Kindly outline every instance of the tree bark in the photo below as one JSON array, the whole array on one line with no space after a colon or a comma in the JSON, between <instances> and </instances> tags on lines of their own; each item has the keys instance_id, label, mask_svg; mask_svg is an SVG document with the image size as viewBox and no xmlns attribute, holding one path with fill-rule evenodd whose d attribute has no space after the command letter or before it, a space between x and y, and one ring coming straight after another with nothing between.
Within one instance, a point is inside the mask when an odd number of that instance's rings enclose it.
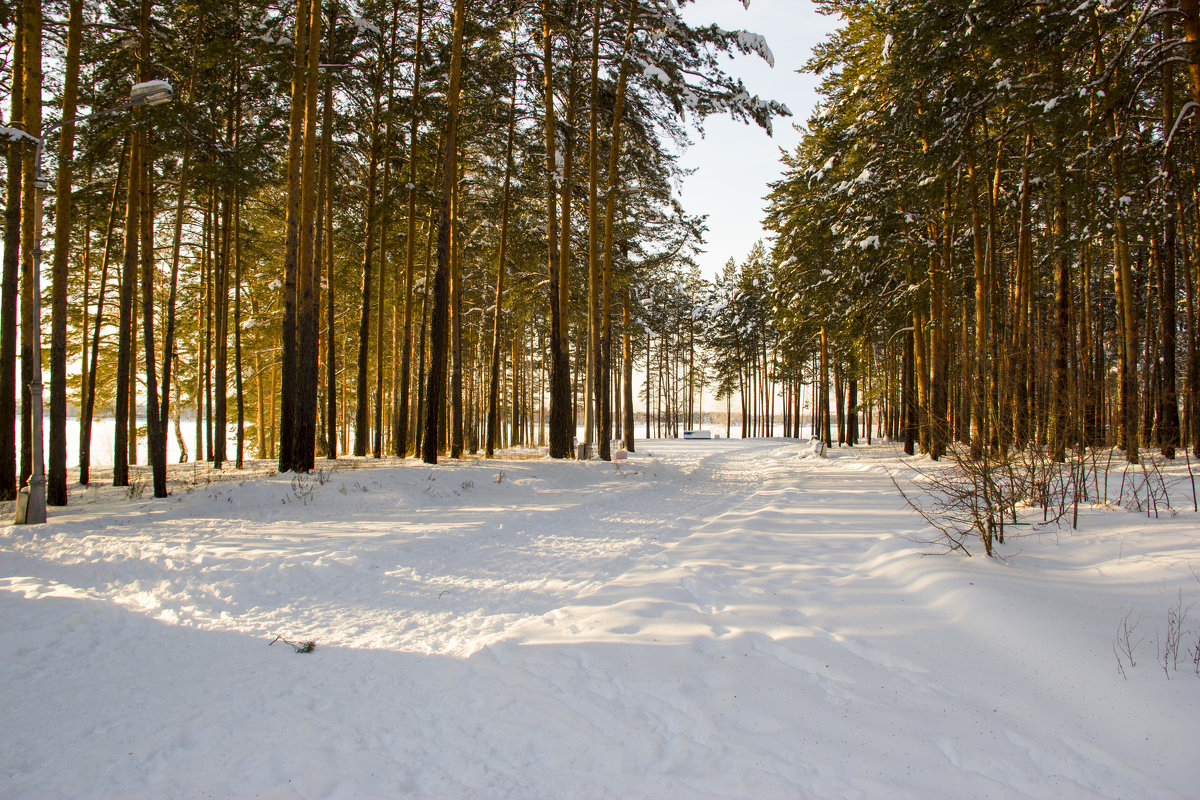
<instances>
[{"instance_id":1,"label":"tree bark","mask_svg":"<svg viewBox=\"0 0 1200 800\"><path fill-rule=\"evenodd\" d=\"M513 90L506 144L505 169L501 203L501 225L499 251L497 262L497 278L493 314L493 337L491 350L489 394L485 440L485 456L493 459L498 436L499 418L499 393L501 378L500 361L502 333L504 291L509 225L511 180L515 133L517 93L517 73L514 73Z\"/></svg>"},{"instance_id":2,"label":"tree bark","mask_svg":"<svg viewBox=\"0 0 1200 800\"><path fill-rule=\"evenodd\" d=\"M280 403L279 472L296 470L294 454L297 388L297 279L301 206L301 185L303 129L307 85L308 31L311 13L311 0L297 0L294 34L294 53L289 121L287 189L287 206L285 222L285 245L283 271L283 304L280 371Z\"/></svg>"},{"instance_id":3,"label":"tree bark","mask_svg":"<svg viewBox=\"0 0 1200 800\"><path fill-rule=\"evenodd\" d=\"M602 401L600 407L600 457L605 460L611 460L611 445L612 431L610 394L607 388L611 381L611 305L615 252L615 231L623 128L622 128L630 65L629 55L632 48L637 14L637 0L630 0L617 89L614 104L606 192L604 256L602 280L599 383Z\"/></svg>"},{"instance_id":4,"label":"tree bark","mask_svg":"<svg viewBox=\"0 0 1200 800\"><path fill-rule=\"evenodd\" d=\"M142 169L139 221L140 235L142 327L146 389L147 439L147 460L151 467L154 497L161 498L167 497L166 444L167 419L159 414L167 410L166 405L159 407L154 325L154 282L155 264L153 244L154 198L148 131L144 128L136 134L141 137ZM143 0L143 20L148 23L150 0ZM169 399L168 383L164 382L164 400ZM143 36L148 37L148 32L143 27ZM169 350L163 354L169 360ZM147 66L148 58L141 62Z\"/></svg>"},{"instance_id":5,"label":"tree bark","mask_svg":"<svg viewBox=\"0 0 1200 800\"><path fill-rule=\"evenodd\" d=\"M397 405L395 438L397 455L402 458L407 457L409 442L409 415L413 334L412 329L416 239L417 162L416 155L420 115L420 97L423 51L424 1L417 0L417 22L409 145L409 178L407 190L408 215L407 226L407 249L404 296L404 336L401 360L400 395Z\"/></svg>"},{"instance_id":6,"label":"tree bark","mask_svg":"<svg viewBox=\"0 0 1200 800\"><path fill-rule=\"evenodd\" d=\"M133 340L134 325L133 312L135 281L138 264L140 205L140 186L143 173L142 162L142 142L140 133L135 129L131 136L126 205L123 261L118 306L119 310L116 397L114 416L114 455L113 486L129 486L129 450L131 438L126 424L131 411L130 394L127 390L136 364ZM144 109L136 109L135 124L140 124Z\"/></svg>"},{"instance_id":7,"label":"tree bark","mask_svg":"<svg viewBox=\"0 0 1200 800\"><path fill-rule=\"evenodd\" d=\"M71 0L70 4L64 81L63 110L58 163L59 170L56 191L54 255L52 267L52 309L50 363L50 407L47 485L47 505L64 507L68 502L66 470L67 444L66 440L67 408L67 290L72 210L72 192L74 141L82 25L82 0Z\"/></svg>"},{"instance_id":8,"label":"tree bark","mask_svg":"<svg viewBox=\"0 0 1200 800\"><path fill-rule=\"evenodd\" d=\"M6 196L3 270L0 279L0 419L15 420L17 416L16 391L19 275L21 268L20 248L22 213L22 153L23 143L11 142L6 148ZM11 109L10 126L23 125L24 91L23 7L16 2L12 60ZM0 425L0 500L16 499L18 485L16 432L13 424Z\"/></svg>"},{"instance_id":9,"label":"tree bark","mask_svg":"<svg viewBox=\"0 0 1200 800\"><path fill-rule=\"evenodd\" d=\"M380 153L381 95L377 91L373 101L370 128L370 148L368 170L363 270L362 274L361 309L358 332L358 343L354 456L366 456L370 445L369 436L370 423L368 413L370 393L368 383L370 332L370 320L376 239L377 195L378 172Z\"/></svg>"},{"instance_id":10,"label":"tree bark","mask_svg":"<svg viewBox=\"0 0 1200 800\"><path fill-rule=\"evenodd\" d=\"M1166 459L1174 459L1176 447L1180 444L1180 422L1176 387L1177 331L1176 297L1177 293L1176 257L1177 236L1174 155L1168 148L1163 157L1163 242L1159 264L1159 371L1159 397L1157 427L1161 452ZM1169 62L1163 65L1162 90L1162 104L1165 130L1170 130L1175 116L1173 89L1174 70ZM1171 40L1174 35L1171 16L1163 15L1164 40Z\"/></svg>"},{"instance_id":11,"label":"tree bark","mask_svg":"<svg viewBox=\"0 0 1200 800\"><path fill-rule=\"evenodd\" d=\"M542 0L546 160L547 220L547 238L551 327L550 343L551 355L549 455L553 458L570 458L573 435L571 430L572 398L570 375L568 329L565 304L562 297L563 267L560 260L556 178L557 168L557 127L554 103L553 26L551 20L551 0Z\"/></svg>"},{"instance_id":12,"label":"tree bark","mask_svg":"<svg viewBox=\"0 0 1200 800\"><path fill-rule=\"evenodd\" d=\"M448 110L443 146L442 180L437 245L437 269L434 279L434 310L432 316L430 367L426 392L426 414L422 452L422 461L436 465L438 458L438 417L442 406L447 354L450 292L451 205L457 168L457 131L461 82L465 8L465 0L455 0L454 22L449 89L446 102Z\"/></svg>"},{"instance_id":13,"label":"tree bark","mask_svg":"<svg viewBox=\"0 0 1200 800\"><path fill-rule=\"evenodd\" d=\"M122 146L108 214L101 265L100 281L97 290L96 310L91 338L90 359L86 369L84 386L81 400L79 446L79 484L88 485L90 478L90 463L91 437L98 367L100 335L104 320L104 307L112 244L121 186L125 177L125 171L131 144L127 135Z\"/></svg>"},{"instance_id":14,"label":"tree bark","mask_svg":"<svg viewBox=\"0 0 1200 800\"><path fill-rule=\"evenodd\" d=\"M296 273L296 374L294 379L295 399L291 447L292 471L309 473L315 465L315 449L317 405L320 288L317 270L318 259L315 248L315 191L317 156L316 128L321 30L321 0L311 0L304 88L304 125L301 149L300 208Z\"/></svg>"},{"instance_id":15,"label":"tree bark","mask_svg":"<svg viewBox=\"0 0 1200 800\"><path fill-rule=\"evenodd\" d=\"M384 130L382 195L383 201L382 218L379 224L380 232L378 277L379 281L376 323L376 371L372 452L373 457L381 458L383 454L385 433L383 421L384 403L384 366L386 362L384 340L385 319L384 310L386 305L387 291L389 227L392 216L391 179L393 108L395 89L396 34L399 4L397 0L393 0L390 38L387 60L388 65L387 94L389 99L386 121ZM396 306L392 303L393 332Z\"/></svg>"},{"instance_id":16,"label":"tree bark","mask_svg":"<svg viewBox=\"0 0 1200 800\"><path fill-rule=\"evenodd\" d=\"M21 299L21 390L22 394L21 437L21 484L25 483L33 470L34 455L31 429L33 412L31 386L35 379L39 382L36 392L41 390L39 376L35 376L34 363L35 351L39 346L40 319L34 317L34 292L41 289L34 285L34 271L35 247L40 251L40 231L42 212L40 205L40 192L29 177L35 175L37 150L35 146L26 146L24 153L24 174L27 178L23 183L21 242L22 266ZM42 134L41 121L42 68L41 61L42 10L40 0L24 0L22 21L24 57L23 84L23 120L25 132L39 139Z\"/></svg>"}]
</instances>

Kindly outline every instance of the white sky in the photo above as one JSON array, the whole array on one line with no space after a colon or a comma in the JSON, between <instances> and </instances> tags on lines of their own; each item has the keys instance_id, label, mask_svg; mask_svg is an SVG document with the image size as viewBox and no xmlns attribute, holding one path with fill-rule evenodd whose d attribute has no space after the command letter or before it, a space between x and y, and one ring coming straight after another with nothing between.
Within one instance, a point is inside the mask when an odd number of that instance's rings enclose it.
<instances>
[{"instance_id":1,"label":"white sky","mask_svg":"<svg viewBox=\"0 0 1200 800\"><path fill-rule=\"evenodd\" d=\"M817 99L815 76L796 73L810 57L811 49L836 27L834 19L821 16L809 0L751 0L747 10L741 0L699 0L686 10L686 18L693 23L714 23L731 30L747 30L764 35L776 59L774 70L758 56L741 56L729 65L729 72L743 79L750 93L785 103L793 113L793 118L776 121L773 138L755 125L745 125L724 117L712 117L706 122L704 138L696 137L696 144L683 155L682 165L699 170L684 182L679 195L688 214L708 214L707 249L697 259L705 275L715 275L730 257L742 261L756 240L766 237L761 225L768 183L781 177L780 147L792 152L800 139L793 124L806 121Z\"/></svg>"}]
</instances>

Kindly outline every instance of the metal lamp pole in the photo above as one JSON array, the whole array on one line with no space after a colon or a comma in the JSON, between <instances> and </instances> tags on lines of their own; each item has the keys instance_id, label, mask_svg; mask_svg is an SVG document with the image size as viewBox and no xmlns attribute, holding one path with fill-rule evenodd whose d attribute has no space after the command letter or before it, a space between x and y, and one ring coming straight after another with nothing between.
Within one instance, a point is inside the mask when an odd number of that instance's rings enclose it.
<instances>
[{"instance_id":1,"label":"metal lamp pole","mask_svg":"<svg viewBox=\"0 0 1200 800\"><path fill-rule=\"evenodd\" d=\"M46 140L54 130L69 122L88 122L98 118L123 112L134 108L160 105L172 101L174 89L167 81L153 80L132 85L129 103L75 120L61 121L48 127L41 138L29 136L38 142L34 162L34 184L33 201L37 210L34 219L34 231L32 257L32 274L33 360L32 379L30 383L31 405L32 472L26 485L19 490L16 505L15 524L40 524L46 522L47 514L44 465L41 324L40 276L43 215L42 191L48 187L48 181L42 172L42 161Z\"/></svg>"}]
</instances>

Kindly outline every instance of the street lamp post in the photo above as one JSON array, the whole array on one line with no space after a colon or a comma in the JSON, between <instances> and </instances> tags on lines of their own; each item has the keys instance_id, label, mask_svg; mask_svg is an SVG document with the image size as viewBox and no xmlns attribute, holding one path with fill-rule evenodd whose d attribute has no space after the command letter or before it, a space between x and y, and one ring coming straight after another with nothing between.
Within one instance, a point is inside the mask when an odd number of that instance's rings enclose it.
<instances>
[{"instance_id":1,"label":"street lamp post","mask_svg":"<svg viewBox=\"0 0 1200 800\"><path fill-rule=\"evenodd\" d=\"M58 122L48 127L41 138L26 134L37 142L34 160L33 200L35 208L32 259L32 276L33 360L32 379L30 385L31 406L32 472L26 485L19 490L17 498L15 524L40 524L46 522L47 514L44 463L40 280L42 228L43 220L42 193L48 186L41 164L47 138L56 129L69 122L80 123L142 107L156 106L172 101L174 88L167 81L153 80L134 84L131 88L129 102L115 108L95 113L84 118Z\"/></svg>"}]
</instances>

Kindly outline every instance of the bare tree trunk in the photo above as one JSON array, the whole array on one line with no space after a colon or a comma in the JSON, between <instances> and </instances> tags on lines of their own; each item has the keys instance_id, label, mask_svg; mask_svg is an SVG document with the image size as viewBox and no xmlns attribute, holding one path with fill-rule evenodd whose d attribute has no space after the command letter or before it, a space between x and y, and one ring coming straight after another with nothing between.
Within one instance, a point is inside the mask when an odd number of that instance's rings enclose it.
<instances>
[{"instance_id":1,"label":"bare tree trunk","mask_svg":"<svg viewBox=\"0 0 1200 800\"><path fill-rule=\"evenodd\" d=\"M822 326L820 333L820 379L818 412L820 416L818 435L828 448L832 446L832 437L829 407L829 367L828 340L826 328Z\"/></svg>"},{"instance_id":2,"label":"bare tree trunk","mask_svg":"<svg viewBox=\"0 0 1200 800\"><path fill-rule=\"evenodd\" d=\"M301 186L303 129L307 86L308 34L311 12L311 0L297 0L294 36L294 53L289 121L286 228L283 273L283 305L280 372L280 443L278 468L280 472L292 471L297 468L293 450L295 439L298 361L297 346L297 274L300 248Z\"/></svg>"},{"instance_id":3,"label":"bare tree trunk","mask_svg":"<svg viewBox=\"0 0 1200 800\"><path fill-rule=\"evenodd\" d=\"M235 468L241 470L244 466L245 413L242 347L242 263L241 190L235 188L233 218L234 299L235 396L236 400L236 437ZM234 152L240 152L242 123L241 110L241 77L239 64L238 73L235 79L235 115ZM173 269L172 286L171 319L174 314L174 282L175 278Z\"/></svg>"},{"instance_id":4,"label":"bare tree trunk","mask_svg":"<svg viewBox=\"0 0 1200 800\"><path fill-rule=\"evenodd\" d=\"M144 128L136 134L141 138L142 162L140 225L142 329L146 391L147 435L147 461L151 465L154 497L161 498L167 497L166 450L166 418L160 417L160 411L166 411L166 406L159 407L154 325L154 282L155 264L153 244L154 204L151 161L148 132ZM143 0L143 22L148 25L150 0ZM164 384L164 399L169 399L168 384ZM148 31L143 27L142 35L148 43ZM141 62L144 68L149 62L147 57ZM143 69L142 78L148 80ZM164 356L169 359L169 351Z\"/></svg>"},{"instance_id":5,"label":"bare tree trunk","mask_svg":"<svg viewBox=\"0 0 1200 800\"><path fill-rule=\"evenodd\" d=\"M585 442L592 443L594 427L602 404L600 397L602 390L599 386L600 321L599 317L600 269L599 185L599 65L601 14L601 3L593 3L593 27L591 44L589 90L588 203L588 336L586 372L587 381L584 435Z\"/></svg>"},{"instance_id":6,"label":"bare tree trunk","mask_svg":"<svg viewBox=\"0 0 1200 800\"><path fill-rule=\"evenodd\" d=\"M616 211L620 173L620 158L623 132L622 128L630 65L629 54L632 48L637 14L637 0L630 0L622 58L614 103L607 182L604 254L602 281L601 327L599 385L607 388L611 377L612 312L611 305L614 268ZM609 392L606 388L602 390L602 401L600 409L600 457L611 461L612 412Z\"/></svg>"},{"instance_id":7,"label":"bare tree trunk","mask_svg":"<svg viewBox=\"0 0 1200 800\"><path fill-rule=\"evenodd\" d=\"M114 459L113 486L127 486L129 482L129 451L131 440L126 424L131 412L131 396L128 390L136 363L133 340L134 330L133 310L135 279L138 265L140 194L142 172L142 143L140 134L136 130L131 136L130 157L126 203L124 252L119 300L118 346L114 435ZM139 109L134 112L139 123L143 110Z\"/></svg>"},{"instance_id":8,"label":"bare tree trunk","mask_svg":"<svg viewBox=\"0 0 1200 800\"><path fill-rule=\"evenodd\" d=\"M408 455L411 372L413 303L416 237L417 161L415 157L420 116L420 96L423 46L424 0L417 0L417 24L412 102L412 116L410 124L407 239L407 254L405 276L404 338L401 360L400 396L397 404L396 425L396 454L402 458Z\"/></svg>"},{"instance_id":9,"label":"bare tree trunk","mask_svg":"<svg viewBox=\"0 0 1200 800\"><path fill-rule=\"evenodd\" d=\"M332 81L327 79L324 96L321 155L321 175L322 197L318 202L324 219L318 219L319 230L316 245L316 252L319 257L324 245L324 272L327 276L325 298L325 349L326 387L325 391L326 411L326 456L331 459L337 459L338 447L337 408L338 404L337 381L336 309L335 300L333 222L334 181L332 136L333 118L333 104ZM313 268L319 284L322 270L319 264ZM331 13L330 30L335 29L335 15Z\"/></svg>"},{"instance_id":10,"label":"bare tree trunk","mask_svg":"<svg viewBox=\"0 0 1200 800\"><path fill-rule=\"evenodd\" d=\"M67 505L66 469L67 447L66 437L67 387L66 367L67 359L67 290L72 210L72 192L74 141L82 24L82 0L70 0L68 35L64 80L63 110L58 163L59 170L56 193L54 255L52 267L52 313L50 363L50 383L51 387L47 484L47 504L54 506Z\"/></svg>"},{"instance_id":11,"label":"bare tree trunk","mask_svg":"<svg viewBox=\"0 0 1200 800\"><path fill-rule=\"evenodd\" d=\"M450 278L450 362L449 429L447 439L450 458L460 458L463 450L463 415L462 312L462 264L461 249L458 234L458 213L460 206L461 185L461 173L456 178L452 193L450 236L451 265Z\"/></svg>"},{"instance_id":12,"label":"bare tree trunk","mask_svg":"<svg viewBox=\"0 0 1200 800\"><path fill-rule=\"evenodd\" d=\"M380 151L381 98L377 90L373 100L370 127L370 149L368 169L364 254L358 344L354 456L366 456L369 446L369 419L368 415L369 389L368 383L371 303L376 239L377 187Z\"/></svg>"},{"instance_id":13,"label":"bare tree trunk","mask_svg":"<svg viewBox=\"0 0 1200 800\"><path fill-rule=\"evenodd\" d=\"M1177 291L1176 257L1177 237L1174 156L1169 149L1164 155L1163 208L1163 242L1159 264L1159 396L1157 428L1163 456L1172 460L1180 441L1180 422L1176 387L1177 331L1176 297ZM1163 64L1162 97L1164 125L1168 131L1174 123L1173 67L1169 62ZM1163 16L1164 40L1171 40L1174 34L1171 16ZM1200 117L1200 108L1196 112Z\"/></svg>"},{"instance_id":14,"label":"bare tree trunk","mask_svg":"<svg viewBox=\"0 0 1200 800\"><path fill-rule=\"evenodd\" d=\"M542 0L546 157L547 203L547 235L551 324L550 440L549 455L553 458L566 458L571 456L571 444L573 437L571 429L572 405L568 328L563 291L563 265L560 260L556 181L557 165L557 128L554 104L553 26L551 22L551 0Z\"/></svg>"},{"instance_id":15,"label":"bare tree trunk","mask_svg":"<svg viewBox=\"0 0 1200 800\"><path fill-rule=\"evenodd\" d=\"M372 452L374 458L381 458L383 454L385 433L383 421L384 399L384 377L386 358L384 342L387 269L389 230L392 215L391 178L393 105L395 90L395 72L396 34L398 11L398 0L393 0L390 39L387 61L388 65L387 94L389 99L383 146L382 217L380 221L379 266L378 271L379 281L376 323L376 371ZM393 303L392 314L394 331L395 307Z\"/></svg>"},{"instance_id":16,"label":"bare tree trunk","mask_svg":"<svg viewBox=\"0 0 1200 800\"><path fill-rule=\"evenodd\" d=\"M1179 0L1179 5L1182 12L1185 38L1187 43L1189 83L1192 101L1200 105L1200 4L1195 0ZM1200 114L1193 114L1193 122L1198 132L1200 132Z\"/></svg>"},{"instance_id":17,"label":"bare tree trunk","mask_svg":"<svg viewBox=\"0 0 1200 800\"><path fill-rule=\"evenodd\" d=\"M635 438L633 392L633 360L631 306L632 301L631 290L627 285L622 306L623 360L623 378L622 387L624 395L623 426L624 448L631 453L635 451Z\"/></svg>"},{"instance_id":18,"label":"bare tree trunk","mask_svg":"<svg viewBox=\"0 0 1200 800\"><path fill-rule=\"evenodd\" d=\"M86 486L90 479L90 462L91 436L98 366L100 334L104 319L104 307L111 251L111 242L114 230L120 190L125 174L125 169L131 141L127 135L121 150L117 176L114 182L104 241L104 250L102 256L100 281L97 291L96 309L91 341L90 358L87 368L83 393L81 400L79 446L79 483Z\"/></svg>"},{"instance_id":19,"label":"bare tree trunk","mask_svg":"<svg viewBox=\"0 0 1200 800\"><path fill-rule=\"evenodd\" d=\"M450 293L451 206L457 169L457 133L462 67L462 56L464 32L465 0L455 0L455 6L449 91L447 98L448 113L443 146L442 179L437 249L437 269L434 280L434 299L435 307L432 319L430 366L426 394L426 414L421 460L436 465L438 457L438 418L442 404L447 354Z\"/></svg>"},{"instance_id":20,"label":"bare tree trunk","mask_svg":"<svg viewBox=\"0 0 1200 800\"><path fill-rule=\"evenodd\" d=\"M988 296L985 242L979 205L975 157L973 151L968 151L968 190L973 239L975 316L974 371L970 382L971 402L970 410L971 428L970 454L972 459L980 458L987 439L985 404L988 388L987 371L988 311ZM907 402L904 402L905 411L907 415ZM906 360L909 353L906 349Z\"/></svg>"},{"instance_id":21,"label":"bare tree trunk","mask_svg":"<svg viewBox=\"0 0 1200 800\"><path fill-rule=\"evenodd\" d=\"M178 373L172 373L178 362L175 353L175 329L178 283L185 205L188 188L190 153L189 143L185 140L181 163L176 203L171 258L171 268L163 351L163 397L159 414L164 433L161 441L163 465L166 464L166 422L170 408L170 390L174 388L177 400L172 414L181 451L181 461L187 461L187 448L180 433Z\"/></svg>"},{"instance_id":22,"label":"bare tree trunk","mask_svg":"<svg viewBox=\"0 0 1200 800\"><path fill-rule=\"evenodd\" d=\"M295 392L294 410L295 416L291 426L291 470L298 472L310 472L315 465L315 449L317 406L320 289L317 269L318 259L315 247L315 193L317 153L316 125L319 83L319 60L321 33L321 0L311 0L309 11L307 54L304 89L304 122L301 146L300 206L295 287L296 295L295 329L296 341L294 388Z\"/></svg>"},{"instance_id":23,"label":"bare tree trunk","mask_svg":"<svg viewBox=\"0 0 1200 800\"><path fill-rule=\"evenodd\" d=\"M1116 289L1119 338L1118 346L1120 446L1124 449L1127 462L1135 464L1139 462L1138 402L1136 366L1138 359L1137 334L1137 311L1134 296L1133 275L1128 246L1128 235L1123 212L1118 208L1115 221L1114 250L1114 273ZM1122 192L1120 179L1121 167L1117 148L1113 148L1111 158L1116 196L1120 197ZM1110 119L1110 130L1116 135L1116 119Z\"/></svg>"},{"instance_id":24,"label":"bare tree trunk","mask_svg":"<svg viewBox=\"0 0 1200 800\"><path fill-rule=\"evenodd\" d=\"M20 245L21 236L22 158L22 143L9 142L6 152L7 171L3 271L0 281L0 419L15 420L17 415L15 378L17 366L19 272L21 268ZM23 94L24 80L23 6L16 2L14 31L12 84L10 93L11 109L10 125L22 123L24 102ZM0 425L0 500L16 499L18 484L16 437L13 425Z\"/></svg>"},{"instance_id":25,"label":"bare tree trunk","mask_svg":"<svg viewBox=\"0 0 1200 800\"><path fill-rule=\"evenodd\" d=\"M493 458L498 435L499 411L499 392L501 377L500 360L502 333L504 291L509 225L511 180L515 133L517 92L517 77L518 73L514 72L512 103L510 110L506 145L505 170L501 204L501 226L499 250L497 265L497 277L493 315L493 338L491 351L489 395L485 441L485 454L487 458ZM514 40L517 33L514 28Z\"/></svg>"},{"instance_id":26,"label":"bare tree trunk","mask_svg":"<svg viewBox=\"0 0 1200 800\"><path fill-rule=\"evenodd\" d=\"M34 365L35 350L40 346L40 319L35 318L34 303L35 282L34 277L34 260L40 257L40 228L42 216L40 192L29 177L35 175L36 147L25 147L24 162L25 180L23 184L21 243L22 263L21 302L22 311L21 344L21 390L22 394L21 437L21 483L25 484L32 472L35 455L32 437L33 392L38 392L40 406L41 377L35 374ZM42 13L40 0L24 0L22 28L24 44L24 101L23 120L26 133L36 137L41 137L41 102L42 80L41 49ZM36 448L39 454L41 449L39 441Z\"/></svg>"},{"instance_id":27,"label":"bare tree trunk","mask_svg":"<svg viewBox=\"0 0 1200 800\"><path fill-rule=\"evenodd\" d=\"M233 189L228 187L220 201L219 248L216 256L214 274L215 299L214 306L214 325L213 430L213 468L222 469L227 458L228 404L228 354L229 276L230 272Z\"/></svg>"}]
</instances>

